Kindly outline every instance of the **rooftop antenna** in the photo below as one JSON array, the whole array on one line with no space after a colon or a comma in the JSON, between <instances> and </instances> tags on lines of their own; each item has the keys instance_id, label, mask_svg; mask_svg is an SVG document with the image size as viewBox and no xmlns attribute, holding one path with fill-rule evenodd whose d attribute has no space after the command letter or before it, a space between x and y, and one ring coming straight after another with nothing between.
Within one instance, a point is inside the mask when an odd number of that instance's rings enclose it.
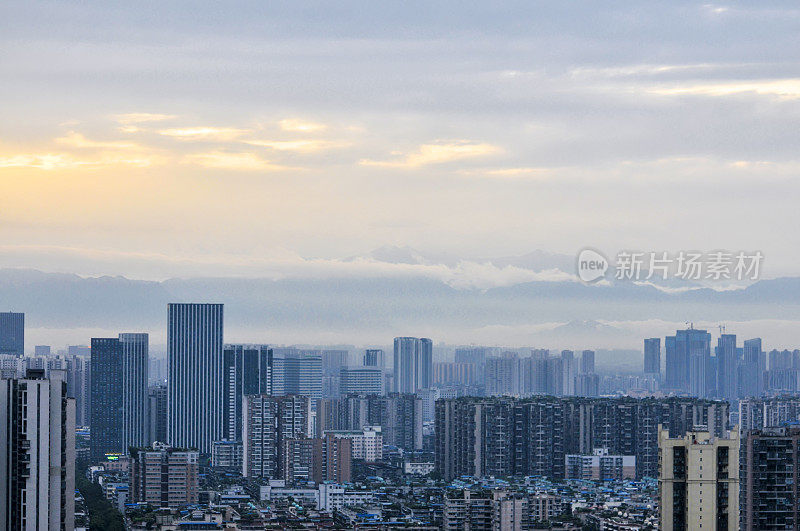
<instances>
[{"instance_id":1,"label":"rooftop antenna","mask_svg":"<svg viewBox=\"0 0 800 531\"><path fill-rule=\"evenodd\" d=\"M726 330L726 326L723 324L722 324L718 325L718 326L720 333L720 335L722 335L724 334Z\"/></svg>"},{"instance_id":2,"label":"rooftop antenna","mask_svg":"<svg viewBox=\"0 0 800 531\"><path fill-rule=\"evenodd\" d=\"M684 323L687 325L689 330L693 330L693 322L688 322L688 321Z\"/></svg>"}]
</instances>

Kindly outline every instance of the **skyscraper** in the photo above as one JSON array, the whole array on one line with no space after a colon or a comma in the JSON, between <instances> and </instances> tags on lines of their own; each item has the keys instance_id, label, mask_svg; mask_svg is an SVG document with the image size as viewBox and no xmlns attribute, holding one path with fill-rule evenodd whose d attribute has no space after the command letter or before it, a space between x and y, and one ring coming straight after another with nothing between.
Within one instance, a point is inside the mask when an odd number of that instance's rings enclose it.
<instances>
[{"instance_id":1,"label":"skyscraper","mask_svg":"<svg viewBox=\"0 0 800 531\"><path fill-rule=\"evenodd\" d=\"M53 370L50 379L44 379L44 371L31 371L22 379L0 379L0 529L13 530L49 529L71 531L74 527L75 473L75 399L68 398L62 370Z\"/></svg>"},{"instance_id":2,"label":"skyscraper","mask_svg":"<svg viewBox=\"0 0 800 531\"><path fill-rule=\"evenodd\" d=\"M221 439L223 428L223 304L169 303L168 308L168 325L167 329L169 373L168 443L174 447L195 448L205 453L211 453L212 441Z\"/></svg>"},{"instance_id":3,"label":"skyscraper","mask_svg":"<svg viewBox=\"0 0 800 531\"><path fill-rule=\"evenodd\" d=\"M562 394L565 396L575 396L575 377L578 372L577 362L573 350L563 350L561 354L562 366Z\"/></svg>"},{"instance_id":4,"label":"skyscraper","mask_svg":"<svg viewBox=\"0 0 800 531\"><path fill-rule=\"evenodd\" d=\"M650 338L644 340L644 374L660 376L661 370L661 342L660 338Z\"/></svg>"},{"instance_id":5,"label":"skyscraper","mask_svg":"<svg viewBox=\"0 0 800 531\"><path fill-rule=\"evenodd\" d=\"M432 342L429 338L397 337L394 341L394 391L404 393L415 393L418 389L430 388L432 381Z\"/></svg>"},{"instance_id":6,"label":"skyscraper","mask_svg":"<svg viewBox=\"0 0 800 531\"><path fill-rule=\"evenodd\" d=\"M0 355L6 354L20 356L24 355L24 313L12 312L0 312Z\"/></svg>"},{"instance_id":7,"label":"skyscraper","mask_svg":"<svg viewBox=\"0 0 800 531\"><path fill-rule=\"evenodd\" d=\"M668 429L659 428L659 463L660 529L666 531L708 528L719 531L738 531L739 525L739 442L738 430L731 431L730 438L718 438L707 432L691 431L682 437L670 438Z\"/></svg>"},{"instance_id":8,"label":"skyscraper","mask_svg":"<svg viewBox=\"0 0 800 531\"><path fill-rule=\"evenodd\" d=\"M580 367L579 374L593 374L595 371L595 351L591 350L583 350L581 354Z\"/></svg>"},{"instance_id":9,"label":"skyscraper","mask_svg":"<svg viewBox=\"0 0 800 531\"><path fill-rule=\"evenodd\" d=\"M147 446L149 437L148 428L148 414L149 410L148 397L148 371L149 337L147 333L120 333L119 340L122 350L123 377L122 381L123 409L123 448L126 452L130 446Z\"/></svg>"},{"instance_id":10,"label":"skyscraper","mask_svg":"<svg viewBox=\"0 0 800 531\"><path fill-rule=\"evenodd\" d=\"M264 394L269 395L273 394L272 382L273 370L273 351L266 345L235 345L225 345L223 355L224 359L223 364L224 383L223 392L224 411L223 428L223 438L230 441L240 440L242 427L242 410L243 396L247 395Z\"/></svg>"},{"instance_id":11,"label":"skyscraper","mask_svg":"<svg viewBox=\"0 0 800 531\"><path fill-rule=\"evenodd\" d=\"M684 330L678 330L675 336L667 337L665 341L666 353L666 388L681 392L687 392L693 396L706 397L713 391L715 375L711 373L710 334L704 330L691 328Z\"/></svg>"},{"instance_id":12,"label":"skyscraper","mask_svg":"<svg viewBox=\"0 0 800 531\"><path fill-rule=\"evenodd\" d=\"M738 353L736 343L736 336L732 334L722 334L718 340L718 344L715 350L717 375L716 374L717 388L717 397L734 402L738 397L738 376L739 366Z\"/></svg>"},{"instance_id":13,"label":"skyscraper","mask_svg":"<svg viewBox=\"0 0 800 531\"><path fill-rule=\"evenodd\" d=\"M762 345L760 337L744 341L743 350L743 357L741 365L741 370L739 375L740 397L744 398L760 396L763 392L762 365Z\"/></svg>"},{"instance_id":14,"label":"skyscraper","mask_svg":"<svg viewBox=\"0 0 800 531\"><path fill-rule=\"evenodd\" d=\"M92 399L90 453L92 462L102 461L106 454L117 454L124 453L126 449L123 443L123 378L124 372L122 346L118 338L91 338L91 395Z\"/></svg>"}]
</instances>

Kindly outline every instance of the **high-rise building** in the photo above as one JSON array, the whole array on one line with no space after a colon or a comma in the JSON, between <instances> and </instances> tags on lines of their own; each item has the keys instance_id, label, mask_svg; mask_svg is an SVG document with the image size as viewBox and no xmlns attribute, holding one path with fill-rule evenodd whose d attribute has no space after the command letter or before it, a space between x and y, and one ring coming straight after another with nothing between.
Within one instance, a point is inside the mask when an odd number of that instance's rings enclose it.
<instances>
[{"instance_id":1,"label":"high-rise building","mask_svg":"<svg viewBox=\"0 0 800 531\"><path fill-rule=\"evenodd\" d=\"M149 432L148 421L149 407L147 381L148 334L124 333L115 338L91 338L91 395L92 399L91 416L91 424L94 428L91 437L91 459L96 462L104 459L105 455L126 453L129 447L148 444Z\"/></svg>"},{"instance_id":2,"label":"high-rise building","mask_svg":"<svg viewBox=\"0 0 800 531\"><path fill-rule=\"evenodd\" d=\"M670 336L665 339L666 355L666 388L681 392L687 392L692 396L704 398L710 395L714 388L715 375L712 371L710 351L710 334L704 330L691 328L684 330L678 330L675 336Z\"/></svg>"},{"instance_id":3,"label":"high-rise building","mask_svg":"<svg viewBox=\"0 0 800 531\"><path fill-rule=\"evenodd\" d=\"M552 357L544 360L542 373L544 386L544 393L553 396L563 396L565 393L563 385L564 383L564 359L560 357Z\"/></svg>"},{"instance_id":4,"label":"high-rise building","mask_svg":"<svg viewBox=\"0 0 800 531\"><path fill-rule=\"evenodd\" d=\"M718 397L732 402L738 398L738 375L739 369L738 350L736 344L736 336L732 334L722 334L718 339L718 343L715 351L717 375L716 376Z\"/></svg>"},{"instance_id":5,"label":"high-rise building","mask_svg":"<svg viewBox=\"0 0 800 531\"><path fill-rule=\"evenodd\" d=\"M348 438L337 437L332 434L327 434L322 440L322 446L321 450L317 455L315 461L322 464L322 472L315 476L315 481L319 483L326 481L331 481L339 484L348 483L352 480L352 457L353 441Z\"/></svg>"},{"instance_id":6,"label":"high-rise building","mask_svg":"<svg viewBox=\"0 0 800 531\"><path fill-rule=\"evenodd\" d=\"M767 398L747 398L739 401L739 419L740 433L744 435L751 430L760 430L767 428L778 427L788 423L796 423L800 417L800 397L794 396L782 396Z\"/></svg>"},{"instance_id":7,"label":"high-rise building","mask_svg":"<svg viewBox=\"0 0 800 531\"><path fill-rule=\"evenodd\" d=\"M394 391L402 393L414 393L418 390L430 387L432 383L433 346L431 340L426 338L398 337L394 339Z\"/></svg>"},{"instance_id":8,"label":"high-rise building","mask_svg":"<svg viewBox=\"0 0 800 531\"><path fill-rule=\"evenodd\" d=\"M123 454L126 450L123 441L123 386L124 374L122 345L118 338L91 338L91 422L90 457L93 462L104 461L107 454Z\"/></svg>"},{"instance_id":9,"label":"high-rise building","mask_svg":"<svg viewBox=\"0 0 800 531\"><path fill-rule=\"evenodd\" d=\"M7 355L24 356L24 313L16 312L0 312L0 355Z\"/></svg>"},{"instance_id":10,"label":"high-rise building","mask_svg":"<svg viewBox=\"0 0 800 531\"><path fill-rule=\"evenodd\" d=\"M367 349L363 357L363 365L373 367L385 368L385 352L381 349Z\"/></svg>"},{"instance_id":11,"label":"high-rise building","mask_svg":"<svg viewBox=\"0 0 800 531\"><path fill-rule=\"evenodd\" d=\"M60 355L50 358L47 362L48 375L51 370L65 370L68 396L76 398L76 426L90 426L90 420L90 374L89 366L90 364L89 347L83 347L87 355L76 355L71 353L67 355ZM71 352L74 347L70 347Z\"/></svg>"},{"instance_id":12,"label":"high-rise building","mask_svg":"<svg viewBox=\"0 0 800 531\"><path fill-rule=\"evenodd\" d=\"M136 503L144 503L156 508L180 508L198 503L199 493L199 455L197 451L173 448L163 444L157 444L153 447L132 449L130 468L130 490L132 501Z\"/></svg>"},{"instance_id":13,"label":"high-rise building","mask_svg":"<svg viewBox=\"0 0 800 531\"><path fill-rule=\"evenodd\" d=\"M423 446L423 400L416 395L391 393L387 396L352 396L319 400L317 406L316 431L317 437L322 437L325 432L332 430L361 430L368 426L380 426L384 444L401 448L407 451L421 450Z\"/></svg>"},{"instance_id":14,"label":"high-rise building","mask_svg":"<svg viewBox=\"0 0 800 531\"><path fill-rule=\"evenodd\" d=\"M281 452L283 463L281 467L282 479L292 483L302 483L312 481L316 483L330 482L341 483L351 482L352 472L352 443L350 439L336 437L327 434L324 438L307 438L285 439L282 443L283 447Z\"/></svg>"},{"instance_id":15,"label":"high-rise building","mask_svg":"<svg viewBox=\"0 0 800 531\"><path fill-rule=\"evenodd\" d=\"M341 386L340 379L340 374L341 368L347 366L349 362L349 351L341 349L327 349L318 351L312 351L307 354L321 357L322 363L322 396L327 397L334 397L339 396L339 391Z\"/></svg>"},{"instance_id":16,"label":"high-rise building","mask_svg":"<svg viewBox=\"0 0 800 531\"><path fill-rule=\"evenodd\" d=\"M487 349L483 347L464 347L460 348L456 348L454 354L454 361L457 363L469 363L478 366L482 366L484 363L487 356Z\"/></svg>"},{"instance_id":17,"label":"high-rise building","mask_svg":"<svg viewBox=\"0 0 800 531\"><path fill-rule=\"evenodd\" d=\"M578 373L577 359L575 359L574 352L570 350L563 350L561 354L562 366L562 395L567 396L575 396L575 377Z\"/></svg>"},{"instance_id":18,"label":"high-rise building","mask_svg":"<svg viewBox=\"0 0 800 531\"><path fill-rule=\"evenodd\" d=\"M423 450L423 414L422 401L417 395L392 393L385 400L379 402L381 410L379 416L379 422L370 423L381 425L385 443L408 451Z\"/></svg>"},{"instance_id":19,"label":"high-rise building","mask_svg":"<svg viewBox=\"0 0 800 531\"><path fill-rule=\"evenodd\" d=\"M272 394L276 396L291 395L300 395L309 397L313 400L319 399L323 397L322 357L318 356L286 357L276 355L273 359L273 371Z\"/></svg>"},{"instance_id":20,"label":"high-rise building","mask_svg":"<svg viewBox=\"0 0 800 531\"><path fill-rule=\"evenodd\" d=\"M659 427L659 463L660 529L666 531L708 528L714 530L735 531L739 529L739 452L740 448L738 430L733 430L728 438L720 438L706 431L690 431L681 437L671 438L668 429Z\"/></svg>"},{"instance_id":21,"label":"high-rise building","mask_svg":"<svg viewBox=\"0 0 800 531\"><path fill-rule=\"evenodd\" d=\"M599 396L599 383L600 379L598 374L581 374L575 377L575 396L594 397Z\"/></svg>"},{"instance_id":22,"label":"high-rise building","mask_svg":"<svg viewBox=\"0 0 800 531\"><path fill-rule=\"evenodd\" d=\"M650 338L644 340L644 373L650 375L655 375L660 376L661 372L661 338Z\"/></svg>"},{"instance_id":23,"label":"high-rise building","mask_svg":"<svg viewBox=\"0 0 800 531\"><path fill-rule=\"evenodd\" d=\"M457 362L438 362L433 364L433 386L450 386L467 387L479 384L477 377L478 372L476 364Z\"/></svg>"},{"instance_id":24,"label":"high-rise building","mask_svg":"<svg viewBox=\"0 0 800 531\"><path fill-rule=\"evenodd\" d=\"M306 438L311 437L311 409L308 397L292 395L278 397L266 395L245 395L242 435L243 449L242 475L246 477L265 477L275 479L282 477L283 451L285 439Z\"/></svg>"},{"instance_id":25,"label":"high-rise building","mask_svg":"<svg viewBox=\"0 0 800 531\"><path fill-rule=\"evenodd\" d=\"M797 529L800 524L800 512L797 476L798 457L800 459L800 429L796 426L784 426L746 432L742 450L741 483L741 531Z\"/></svg>"},{"instance_id":26,"label":"high-rise building","mask_svg":"<svg viewBox=\"0 0 800 531\"><path fill-rule=\"evenodd\" d=\"M454 363L468 363L475 366L476 376L476 382L483 382L483 374L486 358L488 355L490 349L483 347L464 347L460 348L456 348L454 354Z\"/></svg>"},{"instance_id":27,"label":"high-rise building","mask_svg":"<svg viewBox=\"0 0 800 531\"><path fill-rule=\"evenodd\" d=\"M362 429L358 430L339 430L325 431L323 437L330 435L339 438L348 439L352 441L352 458L369 462L377 462L382 460L383 456L383 443L382 430L381 426L366 426Z\"/></svg>"},{"instance_id":28,"label":"high-rise building","mask_svg":"<svg viewBox=\"0 0 800 531\"><path fill-rule=\"evenodd\" d=\"M125 451L132 446L139 447L146 446L149 442L148 415L149 411L148 390L148 372L149 338L148 333L120 333L119 338L122 351L123 375L122 381L123 411L123 438L122 443Z\"/></svg>"},{"instance_id":29,"label":"high-rise building","mask_svg":"<svg viewBox=\"0 0 800 531\"><path fill-rule=\"evenodd\" d=\"M499 357L491 357L486 359L484 377L484 384L487 396L508 395L517 395L521 394L521 382L522 372L520 369L520 362L519 358L515 356Z\"/></svg>"},{"instance_id":30,"label":"high-rise building","mask_svg":"<svg viewBox=\"0 0 800 531\"><path fill-rule=\"evenodd\" d=\"M169 303L168 308L168 321L167 334L169 367L168 404L168 443L175 447L195 448L204 453L211 453L212 442L222 438L224 405L223 400L223 304Z\"/></svg>"},{"instance_id":31,"label":"high-rise building","mask_svg":"<svg viewBox=\"0 0 800 531\"><path fill-rule=\"evenodd\" d=\"M740 366L739 379L739 384L740 390L739 395L741 398L760 397L764 390L762 374L764 369L762 359L763 355L762 350L762 343L760 338L745 340L743 346L743 358Z\"/></svg>"},{"instance_id":32,"label":"high-rise building","mask_svg":"<svg viewBox=\"0 0 800 531\"><path fill-rule=\"evenodd\" d=\"M223 373L224 377L223 394L224 411L223 420L223 438L230 441L240 440L242 429L242 411L243 397L247 395L264 394L269 395L273 394L272 384L273 366L273 351L266 345L252 345L230 344L224 346L223 357Z\"/></svg>"},{"instance_id":33,"label":"high-rise building","mask_svg":"<svg viewBox=\"0 0 800 531\"><path fill-rule=\"evenodd\" d=\"M384 390L383 386L384 378L383 370L375 366L356 366L352 367L342 367L340 370L340 394L344 396L349 394L370 395L380 395L384 394Z\"/></svg>"},{"instance_id":34,"label":"high-rise building","mask_svg":"<svg viewBox=\"0 0 800 531\"><path fill-rule=\"evenodd\" d=\"M361 430L364 426L375 425L380 425L381 417L381 412L384 408L385 397L349 395L337 398L324 399L317 401L316 414L316 437L321 438L327 430Z\"/></svg>"},{"instance_id":35,"label":"high-rise building","mask_svg":"<svg viewBox=\"0 0 800 531\"><path fill-rule=\"evenodd\" d=\"M156 442L162 443L166 440L167 436L168 398L167 385L155 385L148 388L148 445L152 446Z\"/></svg>"},{"instance_id":36,"label":"high-rise building","mask_svg":"<svg viewBox=\"0 0 800 531\"><path fill-rule=\"evenodd\" d=\"M580 367L579 374L591 374L595 373L595 351L591 350L583 350L581 354Z\"/></svg>"},{"instance_id":37,"label":"high-rise building","mask_svg":"<svg viewBox=\"0 0 800 531\"><path fill-rule=\"evenodd\" d=\"M24 379L0 379L0 479L0 529L25 530L46 529L70 531L74 530L75 500L75 400L68 397L63 371L53 370L49 379L44 378L44 371L29 371Z\"/></svg>"},{"instance_id":38,"label":"high-rise building","mask_svg":"<svg viewBox=\"0 0 800 531\"><path fill-rule=\"evenodd\" d=\"M241 472L243 460L243 443L240 441L220 440L222 441L215 441L212 445L211 467L224 468L235 471Z\"/></svg>"}]
</instances>

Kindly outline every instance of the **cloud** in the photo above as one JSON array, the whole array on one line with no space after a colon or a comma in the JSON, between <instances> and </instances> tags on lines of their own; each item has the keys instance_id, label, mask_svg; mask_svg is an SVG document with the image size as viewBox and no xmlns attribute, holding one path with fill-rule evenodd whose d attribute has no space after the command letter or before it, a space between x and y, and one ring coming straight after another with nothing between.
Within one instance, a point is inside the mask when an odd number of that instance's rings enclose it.
<instances>
[{"instance_id":1,"label":"cloud","mask_svg":"<svg viewBox=\"0 0 800 531\"><path fill-rule=\"evenodd\" d=\"M202 153L190 155L184 158L184 162L209 168L235 170L240 171L271 171L288 170L289 168L284 166L276 165L267 160L263 159L252 153L246 152L235 153L215 151L216 152Z\"/></svg>"},{"instance_id":2,"label":"cloud","mask_svg":"<svg viewBox=\"0 0 800 531\"><path fill-rule=\"evenodd\" d=\"M122 264L124 269L136 269L144 264L149 271L154 265L157 271L169 271L172 276L224 276L273 279L304 279L425 278L438 280L456 289L485 289L508 286L528 282L578 282L576 275L556 269L537 271L514 266L503 266L466 260L451 265L431 264L391 263L366 257L346 259L307 258L288 250L276 248L260 253L237 254L233 253L210 254L206 253L183 254L174 252L165 253L36 244L0 245L0 267L25 265L12 262L15 257L57 256L66 261L82 260L92 264Z\"/></svg>"},{"instance_id":3,"label":"cloud","mask_svg":"<svg viewBox=\"0 0 800 531\"><path fill-rule=\"evenodd\" d=\"M55 139L56 143L71 147L80 148L120 149L137 149L141 147L134 143L122 141L95 141L88 139L80 133L71 131L64 136Z\"/></svg>"},{"instance_id":4,"label":"cloud","mask_svg":"<svg viewBox=\"0 0 800 531\"><path fill-rule=\"evenodd\" d=\"M421 145L416 152L408 153L401 160L386 161L363 159L358 164L369 166L404 168L415 168L427 165L445 163L463 159L490 155L502 151L499 147L486 143L476 143L466 140L442 142Z\"/></svg>"},{"instance_id":5,"label":"cloud","mask_svg":"<svg viewBox=\"0 0 800 531\"><path fill-rule=\"evenodd\" d=\"M45 153L47 154L21 154L6 156L0 156L0 168L32 168L48 170L72 168L86 164L73 159L69 155L65 154Z\"/></svg>"},{"instance_id":6,"label":"cloud","mask_svg":"<svg viewBox=\"0 0 800 531\"><path fill-rule=\"evenodd\" d=\"M611 78L621 77L652 76L674 73L693 71L711 70L733 66L743 66L740 64L731 65L725 64L703 63L698 63L694 64L638 64L609 67L580 67L571 69L569 73L571 77L578 79L594 78L598 77Z\"/></svg>"},{"instance_id":7,"label":"cloud","mask_svg":"<svg viewBox=\"0 0 800 531\"><path fill-rule=\"evenodd\" d=\"M176 115L145 113L129 113L125 114L114 115L114 119L121 124L134 124L147 122L162 121L173 119L178 117Z\"/></svg>"},{"instance_id":8,"label":"cloud","mask_svg":"<svg viewBox=\"0 0 800 531\"><path fill-rule=\"evenodd\" d=\"M650 93L659 95L672 96L693 95L719 97L747 93L753 93L758 95L777 96L782 98L793 99L800 98L800 79L791 79L773 79L749 81L735 81L688 85L678 85L671 87L653 87L646 90Z\"/></svg>"},{"instance_id":9,"label":"cloud","mask_svg":"<svg viewBox=\"0 0 800 531\"><path fill-rule=\"evenodd\" d=\"M247 133L247 130L234 128L220 127L214 127L198 126L200 127L178 128L172 128L160 131L158 132L162 135L172 137L180 140L199 141L231 141Z\"/></svg>"},{"instance_id":10,"label":"cloud","mask_svg":"<svg viewBox=\"0 0 800 531\"><path fill-rule=\"evenodd\" d=\"M351 143L345 142L322 140L296 140L290 141L268 140L244 140L245 144L273 149L279 151L313 152L330 149L346 147Z\"/></svg>"},{"instance_id":11,"label":"cloud","mask_svg":"<svg viewBox=\"0 0 800 531\"><path fill-rule=\"evenodd\" d=\"M469 177L486 178L504 180L538 180L552 177L554 172L553 168L529 167L512 167L510 168L482 169L480 170L464 170L458 173Z\"/></svg>"},{"instance_id":12,"label":"cloud","mask_svg":"<svg viewBox=\"0 0 800 531\"><path fill-rule=\"evenodd\" d=\"M296 132L315 132L324 130L328 127L323 124L311 122L308 122L296 119L284 119L279 122L280 127L285 131Z\"/></svg>"},{"instance_id":13,"label":"cloud","mask_svg":"<svg viewBox=\"0 0 800 531\"><path fill-rule=\"evenodd\" d=\"M34 153L32 154L20 154L0 156L0 168L29 168L45 170L52 170L82 168L87 168L118 165L127 165L141 167L152 166L157 160L151 157L133 157L111 154L104 154L94 159L80 159L66 153Z\"/></svg>"}]
</instances>

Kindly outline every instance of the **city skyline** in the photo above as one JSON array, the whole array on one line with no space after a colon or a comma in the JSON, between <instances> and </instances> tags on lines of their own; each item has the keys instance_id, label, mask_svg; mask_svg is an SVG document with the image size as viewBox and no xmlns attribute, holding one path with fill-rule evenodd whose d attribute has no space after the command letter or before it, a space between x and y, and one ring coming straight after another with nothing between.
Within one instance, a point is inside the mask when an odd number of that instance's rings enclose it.
<instances>
[{"instance_id":1,"label":"city skyline","mask_svg":"<svg viewBox=\"0 0 800 531\"><path fill-rule=\"evenodd\" d=\"M0 469L0 528L75 531L313 528L317 529L700 530L800 529L800 248L797 200L800 194L800 5L790 0L750 1L665 0L617 2L516 0L370 1L261 0L128 2L9 0L0 3Z\"/></svg>"}]
</instances>

